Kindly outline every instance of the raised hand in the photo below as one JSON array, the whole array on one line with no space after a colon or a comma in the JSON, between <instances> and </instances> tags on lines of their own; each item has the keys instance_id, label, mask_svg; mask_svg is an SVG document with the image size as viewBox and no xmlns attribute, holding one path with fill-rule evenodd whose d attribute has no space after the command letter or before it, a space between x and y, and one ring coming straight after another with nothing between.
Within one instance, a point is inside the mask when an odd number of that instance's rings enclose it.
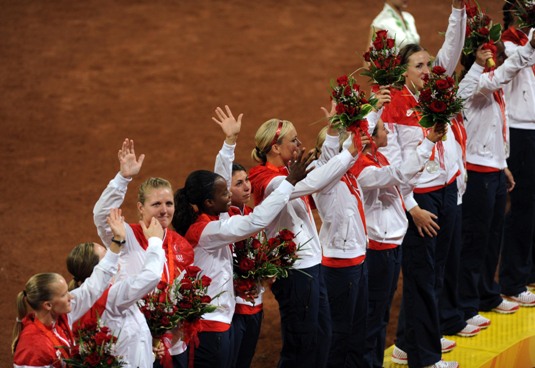
<instances>
[{"instance_id":1,"label":"raised hand","mask_svg":"<svg viewBox=\"0 0 535 368\"><path fill-rule=\"evenodd\" d=\"M308 167L313 160L313 156L310 152L305 155L304 156L305 148L299 148L297 152L296 151L294 155L294 159L289 161L287 166L289 171L289 174L286 179L288 181L293 185L300 181L304 179L307 175L313 168L308 169Z\"/></svg>"},{"instance_id":2,"label":"raised hand","mask_svg":"<svg viewBox=\"0 0 535 368\"><path fill-rule=\"evenodd\" d=\"M486 63L487 60L492 58L493 57L492 50L482 48L486 45L482 45L477 49L476 54L476 60L475 62L479 65L483 67L485 67Z\"/></svg>"},{"instance_id":3,"label":"raised hand","mask_svg":"<svg viewBox=\"0 0 535 368\"><path fill-rule=\"evenodd\" d=\"M157 237L163 240L164 234L164 230L161 225L159 221L154 217L153 217L150 222L149 227L146 227L146 226L143 221L140 221L140 224L143 230L143 232L147 240L151 237Z\"/></svg>"},{"instance_id":4,"label":"raised hand","mask_svg":"<svg viewBox=\"0 0 535 368\"><path fill-rule=\"evenodd\" d=\"M215 112L218 118L212 117L212 120L218 124L221 128L226 137L225 142L228 144L235 144L241 129L241 120L243 116L243 112L239 115L237 121L234 117L228 105L225 106L226 113L222 108L218 107L216 108Z\"/></svg>"},{"instance_id":5,"label":"raised hand","mask_svg":"<svg viewBox=\"0 0 535 368\"><path fill-rule=\"evenodd\" d=\"M391 100L391 92L388 86L382 86L375 94L375 98L379 99L378 100L376 107L377 110L381 109L385 104L390 102Z\"/></svg>"},{"instance_id":6,"label":"raised hand","mask_svg":"<svg viewBox=\"0 0 535 368\"><path fill-rule=\"evenodd\" d=\"M125 178L130 178L138 174L142 166L145 156L146 155L142 154L137 159L135 154L134 145L134 141L126 138L123 143L121 148L118 152L118 157L120 164L120 174Z\"/></svg>"},{"instance_id":7,"label":"raised hand","mask_svg":"<svg viewBox=\"0 0 535 368\"><path fill-rule=\"evenodd\" d=\"M333 101L331 101L331 108L329 112L325 107L321 107L321 109L324 113L325 117L328 122L328 127L327 134L333 136L338 135L338 133L337 129L332 126L330 118L331 119L336 113L336 103Z\"/></svg>"},{"instance_id":8,"label":"raised hand","mask_svg":"<svg viewBox=\"0 0 535 368\"><path fill-rule=\"evenodd\" d=\"M122 216L122 212L120 208L112 208L109 214L106 219L108 224L112 231L114 239L118 241L123 241L126 237L126 232L124 222L124 217Z\"/></svg>"},{"instance_id":9,"label":"raised hand","mask_svg":"<svg viewBox=\"0 0 535 368\"><path fill-rule=\"evenodd\" d=\"M368 135L367 135L361 130L359 130L360 138L360 140L355 140L355 138L351 135L352 142L349 148L348 149L349 151L354 157L364 150L368 144L370 144L371 141Z\"/></svg>"}]
</instances>

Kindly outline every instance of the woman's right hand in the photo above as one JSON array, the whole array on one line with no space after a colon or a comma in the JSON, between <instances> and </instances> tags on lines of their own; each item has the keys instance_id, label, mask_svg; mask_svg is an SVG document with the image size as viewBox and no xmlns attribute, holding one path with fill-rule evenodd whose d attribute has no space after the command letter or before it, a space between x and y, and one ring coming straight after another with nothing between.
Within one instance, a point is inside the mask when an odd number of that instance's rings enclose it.
<instances>
[{"instance_id":1,"label":"woman's right hand","mask_svg":"<svg viewBox=\"0 0 535 368\"><path fill-rule=\"evenodd\" d=\"M376 105L375 108L377 111L381 109L384 105L390 102L391 102L391 92L389 86L381 86L379 90L375 94L375 98L378 100Z\"/></svg>"},{"instance_id":2,"label":"woman's right hand","mask_svg":"<svg viewBox=\"0 0 535 368\"><path fill-rule=\"evenodd\" d=\"M313 159L313 155L309 152L306 156L304 155L305 149L303 148L298 148L299 151L295 153L295 159L290 161L288 165L289 174L286 178L293 186L298 182L304 179L307 175L314 168L307 169Z\"/></svg>"},{"instance_id":3,"label":"woman's right hand","mask_svg":"<svg viewBox=\"0 0 535 368\"><path fill-rule=\"evenodd\" d=\"M355 137L351 136L352 142L349 148L348 149L352 156L354 157L356 156L365 149L367 145L371 143L371 141L369 137L361 130L359 130L360 136L360 142L355 142L354 138Z\"/></svg>"},{"instance_id":4,"label":"woman's right hand","mask_svg":"<svg viewBox=\"0 0 535 368\"><path fill-rule=\"evenodd\" d=\"M142 166L145 155L141 154L138 159L135 154L134 145L134 141L126 138L123 143L121 148L118 152L118 156L120 164L120 174L125 178L130 178L138 174Z\"/></svg>"},{"instance_id":5,"label":"woman's right hand","mask_svg":"<svg viewBox=\"0 0 535 368\"><path fill-rule=\"evenodd\" d=\"M121 209L117 208L112 208L109 214L106 219L108 224L111 229L113 234L113 238L115 241L122 242L126 240L126 231L124 223L124 219ZM115 253L119 253L121 248L119 244L115 242L111 242L110 246L110 250Z\"/></svg>"},{"instance_id":6,"label":"woman's right hand","mask_svg":"<svg viewBox=\"0 0 535 368\"><path fill-rule=\"evenodd\" d=\"M431 127L428 132L427 137L428 139L434 143L438 142L438 141L443 139L443 138L446 134L448 130L448 124L441 124L437 123Z\"/></svg>"},{"instance_id":7,"label":"woman's right hand","mask_svg":"<svg viewBox=\"0 0 535 368\"><path fill-rule=\"evenodd\" d=\"M143 230L143 232L147 240L152 237L157 237L163 240L164 234L164 230L161 225L159 221L154 217L152 217L152 218L148 227L147 227L143 221L140 221L141 226Z\"/></svg>"},{"instance_id":8,"label":"woman's right hand","mask_svg":"<svg viewBox=\"0 0 535 368\"><path fill-rule=\"evenodd\" d=\"M333 136L337 136L339 133L337 129L333 127L332 122L331 124L331 119L336 113L336 103L333 101L331 101L331 108L329 112L325 107L321 107L322 112L323 111L325 118L328 122L328 129L326 133L328 135Z\"/></svg>"},{"instance_id":9,"label":"woman's right hand","mask_svg":"<svg viewBox=\"0 0 535 368\"><path fill-rule=\"evenodd\" d=\"M476 64L480 65L480 66L484 67L486 66L486 62L487 60L492 58L493 56L492 51L488 49L483 49L484 45L480 45L482 46L479 46L476 52Z\"/></svg>"}]
</instances>

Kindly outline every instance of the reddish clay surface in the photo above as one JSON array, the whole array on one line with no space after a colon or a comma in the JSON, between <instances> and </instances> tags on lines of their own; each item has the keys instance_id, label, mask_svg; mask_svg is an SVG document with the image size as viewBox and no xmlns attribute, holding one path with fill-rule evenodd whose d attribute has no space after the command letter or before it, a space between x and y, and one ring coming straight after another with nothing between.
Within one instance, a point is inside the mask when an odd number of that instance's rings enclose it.
<instances>
[{"instance_id":1,"label":"reddish clay surface","mask_svg":"<svg viewBox=\"0 0 535 368\"><path fill-rule=\"evenodd\" d=\"M11 331L15 318L15 297L30 276L42 271L56 271L66 276L65 257L77 242L99 240L92 221L92 208L102 190L118 169L116 153L124 137L135 139L137 152L147 155L140 177L133 180L123 208L128 221L135 222L136 187L148 176L161 176L169 179L176 188L181 187L188 173L195 169L211 169L222 140L220 129L210 120L215 108L228 103L235 113L244 112L244 122L237 149L237 161L249 167L254 132L261 123L273 116L293 121L304 144L311 148L321 124L313 123L323 116L319 108L329 104L329 79L361 68L371 20L382 9L382 0L300 1L279 1L93 1L89 2L12 0L0 2L0 75L1 89L0 110L2 179L0 185L1 254L0 277L3 290L0 301L1 321L0 366L11 365ZM415 16L424 46L434 54L439 47L450 9L450 1L411 0L409 9ZM268 291L266 298L266 314L254 367L275 367L280 346L278 307ZM502 0L481 1L499 22Z\"/></svg>"}]
</instances>

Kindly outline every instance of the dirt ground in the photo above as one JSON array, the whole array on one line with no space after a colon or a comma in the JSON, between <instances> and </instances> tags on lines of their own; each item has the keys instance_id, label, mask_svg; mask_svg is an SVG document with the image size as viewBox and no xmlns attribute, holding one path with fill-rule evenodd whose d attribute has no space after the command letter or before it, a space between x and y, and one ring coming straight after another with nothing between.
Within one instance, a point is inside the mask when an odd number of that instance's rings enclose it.
<instances>
[{"instance_id":1,"label":"dirt ground","mask_svg":"<svg viewBox=\"0 0 535 368\"><path fill-rule=\"evenodd\" d=\"M102 190L118 169L116 153L124 137L135 139L137 152L147 155L141 174L130 186L124 208L128 220L135 222L135 188L147 176L160 176L170 179L175 188L181 187L188 173L195 169L211 169L223 138L219 129L211 120L214 108L228 104L235 113L244 112L244 122L237 149L237 161L250 167L254 132L263 121L276 116L293 121L304 144L311 148L321 125L313 123L323 116L319 108L329 104L329 80L361 67L371 19L383 8L380 0L336 1L301 0L229 1L44 1L12 0L0 2L0 126L1 198L0 202L1 246L0 278L3 291L0 300L0 365L5 368L11 364L10 343L15 314L15 297L32 274L45 271L59 272L66 276L65 257L72 247L81 241L99 241L92 220L92 208ZM450 1L411 0L408 9L414 15L425 47L434 54L439 48L450 8ZM265 321L253 367L275 367L280 346L278 311L272 297L268 292ZM481 1L498 22L503 0Z\"/></svg>"}]
</instances>

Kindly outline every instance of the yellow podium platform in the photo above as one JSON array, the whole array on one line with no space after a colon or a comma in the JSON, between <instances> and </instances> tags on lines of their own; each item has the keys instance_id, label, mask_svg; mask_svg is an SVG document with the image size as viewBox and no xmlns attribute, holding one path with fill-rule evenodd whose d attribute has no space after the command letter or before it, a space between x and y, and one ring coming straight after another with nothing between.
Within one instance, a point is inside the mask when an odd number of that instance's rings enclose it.
<instances>
[{"instance_id":1,"label":"yellow podium platform","mask_svg":"<svg viewBox=\"0 0 535 368\"><path fill-rule=\"evenodd\" d=\"M451 352L442 355L443 360L457 361L461 368L535 368L535 307L521 307L519 311L511 315L507 315L491 312L480 314L491 320L491 325L474 337L447 336L447 338L457 341L457 347ZM392 346L385 350L384 368L402 368L408 366L392 363L390 358L394 346Z\"/></svg>"}]
</instances>

